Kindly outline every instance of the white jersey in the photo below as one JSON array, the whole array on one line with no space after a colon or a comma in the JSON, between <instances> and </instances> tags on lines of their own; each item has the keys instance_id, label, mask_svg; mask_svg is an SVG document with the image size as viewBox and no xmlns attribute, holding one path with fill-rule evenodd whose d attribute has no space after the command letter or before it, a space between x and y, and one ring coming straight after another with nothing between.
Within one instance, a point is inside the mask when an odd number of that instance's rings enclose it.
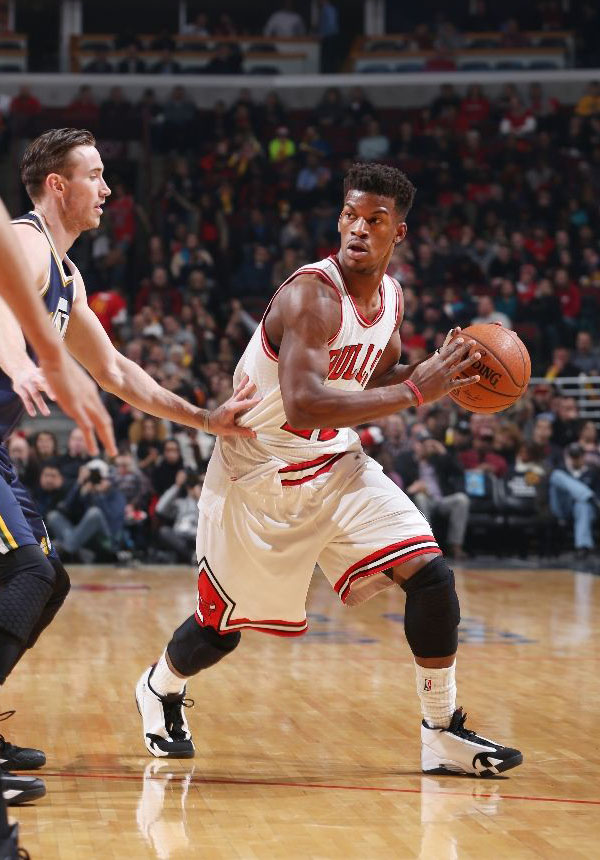
<instances>
[{"instance_id":1,"label":"white jersey","mask_svg":"<svg viewBox=\"0 0 600 860\"><path fill-rule=\"evenodd\" d=\"M294 289L293 283L300 275L309 274L317 277L332 287L340 300L341 316L339 329L329 342L329 368L325 386L346 391L359 391L364 389L399 323L402 309L401 287L390 276L384 275L379 288L380 310L370 322L361 314L348 290L337 257L331 256L326 259L301 267L276 292L236 368L234 379L235 385L245 373L257 387L257 395L262 401L245 415L241 423L255 430L258 436L252 446L261 459L272 457L291 463L298 463L345 452L357 442L357 434L349 428L335 428L308 430L296 430L287 423L278 378L278 357L266 334L265 320L274 299L282 289Z\"/></svg>"}]
</instances>

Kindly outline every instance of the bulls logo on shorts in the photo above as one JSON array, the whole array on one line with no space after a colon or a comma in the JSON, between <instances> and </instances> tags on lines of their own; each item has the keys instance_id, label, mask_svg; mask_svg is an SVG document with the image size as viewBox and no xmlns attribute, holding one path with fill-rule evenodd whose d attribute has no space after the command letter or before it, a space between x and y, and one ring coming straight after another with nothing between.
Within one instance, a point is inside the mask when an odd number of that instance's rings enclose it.
<instances>
[{"instance_id":1,"label":"bulls logo on shorts","mask_svg":"<svg viewBox=\"0 0 600 860\"><path fill-rule=\"evenodd\" d=\"M215 587L210 569L204 557L199 565L198 586L198 598L196 614L197 619L202 626L208 626L219 629L222 618L228 606Z\"/></svg>"}]
</instances>

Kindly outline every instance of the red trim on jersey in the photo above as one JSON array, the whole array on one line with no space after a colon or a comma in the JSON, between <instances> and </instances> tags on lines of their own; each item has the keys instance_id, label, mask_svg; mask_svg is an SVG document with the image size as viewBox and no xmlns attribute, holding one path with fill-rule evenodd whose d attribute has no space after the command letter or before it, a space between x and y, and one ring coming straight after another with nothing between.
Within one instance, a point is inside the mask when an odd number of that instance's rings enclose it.
<instances>
[{"instance_id":1,"label":"red trim on jersey","mask_svg":"<svg viewBox=\"0 0 600 860\"><path fill-rule=\"evenodd\" d=\"M400 325L403 318L404 308L404 303L402 289L400 283L395 279L390 276L388 276L395 286L396 288L396 307L397 311L396 316L396 328L398 329Z\"/></svg>"},{"instance_id":2,"label":"red trim on jersey","mask_svg":"<svg viewBox=\"0 0 600 860\"><path fill-rule=\"evenodd\" d=\"M320 465L328 460L335 455L329 454L325 454L313 460L300 462L289 465L279 470L279 473L284 473L300 471Z\"/></svg>"},{"instance_id":3,"label":"red trim on jersey","mask_svg":"<svg viewBox=\"0 0 600 860\"><path fill-rule=\"evenodd\" d=\"M297 479L283 480L281 482L282 486L286 487L295 486L305 483L317 477L330 471L334 464L343 457L348 452L342 452L336 455L325 455L324 459L322 458L318 458L322 461L327 461L323 466L310 474ZM283 469L279 472L287 472L295 470L291 467L287 467ZM299 464L300 467L306 467L306 464ZM300 471L303 469L301 468L296 471Z\"/></svg>"},{"instance_id":4,"label":"red trim on jersey","mask_svg":"<svg viewBox=\"0 0 600 860\"><path fill-rule=\"evenodd\" d=\"M356 305L355 301L348 289L343 273L336 256L331 255L330 258L336 267L339 273L352 306L358 321L362 327L366 328L371 327L381 320L385 311L385 291L382 280L379 286L379 291L381 302L380 307L378 312L373 320L368 320L361 312Z\"/></svg>"},{"instance_id":5,"label":"red trim on jersey","mask_svg":"<svg viewBox=\"0 0 600 860\"><path fill-rule=\"evenodd\" d=\"M308 623L306 619L302 622L292 622L280 620L259 620L253 621L244 618L242 619L232 619L228 624L229 626L224 629L212 628L221 636L227 635L239 627L246 629L252 629L257 631L285 637L290 637L303 635L308 629ZM295 627L300 628L301 624L303 629L289 630L281 630L273 629L268 625L277 625ZM204 625L198 616L196 611L194 617L197 623L202 627L212 625Z\"/></svg>"},{"instance_id":6,"label":"red trim on jersey","mask_svg":"<svg viewBox=\"0 0 600 860\"><path fill-rule=\"evenodd\" d=\"M344 593L341 597L342 602L346 602L354 583L360 579L373 575L396 565L401 564L419 555L428 554L440 555L441 551L432 535L426 536L417 536L407 540L390 545L365 557L351 566L334 585L335 592L339 595L345 585ZM417 545L424 542L435 543L434 547L424 547L410 552L410 546ZM389 556L379 564L362 571L359 569L385 556Z\"/></svg>"},{"instance_id":7,"label":"red trim on jersey","mask_svg":"<svg viewBox=\"0 0 600 860\"><path fill-rule=\"evenodd\" d=\"M328 346L332 344L338 336L342 328L343 322L343 295L338 286L328 274L321 269L309 266L304 266L295 272L281 284L272 297L263 315L261 323L261 338L264 350L268 357L278 363L278 357L270 343L266 334L265 323L268 314L276 297L282 289L298 277L304 274L311 274L316 276L322 281L333 288L340 304L340 323L337 331L327 342Z\"/></svg>"},{"instance_id":8,"label":"red trim on jersey","mask_svg":"<svg viewBox=\"0 0 600 860\"><path fill-rule=\"evenodd\" d=\"M278 357L272 348L267 337L264 325L264 317L260 324L261 328L261 341L263 349L267 357L273 361L278 362Z\"/></svg>"}]
</instances>

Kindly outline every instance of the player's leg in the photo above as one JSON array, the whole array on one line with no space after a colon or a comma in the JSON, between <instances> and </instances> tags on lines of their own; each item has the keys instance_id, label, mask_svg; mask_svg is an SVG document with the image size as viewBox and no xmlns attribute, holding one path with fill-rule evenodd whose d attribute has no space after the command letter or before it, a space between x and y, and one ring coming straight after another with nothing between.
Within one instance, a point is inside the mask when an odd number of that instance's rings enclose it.
<instances>
[{"instance_id":1,"label":"player's leg","mask_svg":"<svg viewBox=\"0 0 600 860\"><path fill-rule=\"evenodd\" d=\"M423 717L421 732L422 746L422 767L425 773L457 773L491 776L521 764L523 755L518 751L482 737L464 727L466 715L456 705L455 660L458 642L458 626L460 619L459 603L455 588L454 576L442 555L434 557L424 556L393 568L391 575L406 593L405 618L405 633L415 661L416 684Z\"/></svg>"},{"instance_id":2,"label":"player's leg","mask_svg":"<svg viewBox=\"0 0 600 860\"><path fill-rule=\"evenodd\" d=\"M148 751L158 757L170 757L187 758L194 756L194 746L185 715L186 699L186 683L189 678L214 665L234 650L242 638L239 631L221 635L212 627L202 627L193 614L177 628L166 648L155 665L148 668L142 675L136 687L136 699L144 727L144 739Z\"/></svg>"},{"instance_id":3,"label":"player's leg","mask_svg":"<svg viewBox=\"0 0 600 860\"><path fill-rule=\"evenodd\" d=\"M338 522L338 532L319 556L318 563L344 603L351 605L363 602L385 586L400 585L406 594L405 632L415 659L417 686L424 720L422 732L423 769L427 771L452 770L471 773L498 772L521 763L520 753L495 745L483 748L480 743L475 753L466 737L476 737L464 730L462 713L456 709L455 657L457 648L460 613L452 572L444 559L427 522L411 501L368 457L349 479L344 480L344 470L354 465L350 463L340 469L340 490L331 507L323 506L324 521ZM433 736L443 752L455 741L460 743L462 759L453 768L450 754L429 753ZM486 752L499 761L498 765L484 759ZM336 484L332 480L331 493L335 496ZM444 744L439 741L443 732Z\"/></svg>"}]
</instances>

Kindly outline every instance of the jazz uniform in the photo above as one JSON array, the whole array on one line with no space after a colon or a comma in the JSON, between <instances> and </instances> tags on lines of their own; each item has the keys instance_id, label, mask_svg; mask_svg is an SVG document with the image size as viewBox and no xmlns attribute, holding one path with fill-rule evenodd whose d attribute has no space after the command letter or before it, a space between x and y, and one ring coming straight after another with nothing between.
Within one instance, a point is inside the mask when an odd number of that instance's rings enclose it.
<instances>
[{"instance_id":1,"label":"jazz uniform","mask_svg":"<svg viewBox=\"0 0 600 860\"><path fill-rule=\"evenodd\" d=\"M300 635L307 630L305 600L316 563L344 604L357 605L393 583L383 572L420 554L441 554L428 523L407 496L384 474L380 465L363 453L357 434L351 428L296 430L287 423L278 378L278 356L267 336L265 326L270 304L235 370L234 385L245 373L256 386L262 401L245 415L241 423L255 430L257 439L218 439L209 464L199 504L197 551L199 565L197 619L201 626L213 627L222 634L249 628L284 636ZM298 269L278 290L294 289L296 278L307 273L327 283L339 299L341 314L340 328L329 343L329 369L325 385L351 392L364 389L402 316L402 293L394 280L385 274L379 287L380 310L370 322L360 314L347 288L336 256Z\"/></svg>"},{"instance_id":2,"label":"jazz uniform","mask_svg":"<svg viewBox=\"0 0 600 860\"><path fill-rule=\"evenodd\" d=\"M19 480L6 448L6 442L21 418L24 410L23 404L13 389L10 378L0 369L0 554L5 554L20 547L39 544L46 555L54 554L45 526L28 492ZM68 324L69 317L75 296L75 286L73 274L66 272L43 221L38 214L32 211L13 221L18 224L26 224L45 235L49 244L49 265L47 278L40 294L55 327L64 339ZM35 359L33 352L29 346L28 353Z\"/></svg>"}]
</instances>

